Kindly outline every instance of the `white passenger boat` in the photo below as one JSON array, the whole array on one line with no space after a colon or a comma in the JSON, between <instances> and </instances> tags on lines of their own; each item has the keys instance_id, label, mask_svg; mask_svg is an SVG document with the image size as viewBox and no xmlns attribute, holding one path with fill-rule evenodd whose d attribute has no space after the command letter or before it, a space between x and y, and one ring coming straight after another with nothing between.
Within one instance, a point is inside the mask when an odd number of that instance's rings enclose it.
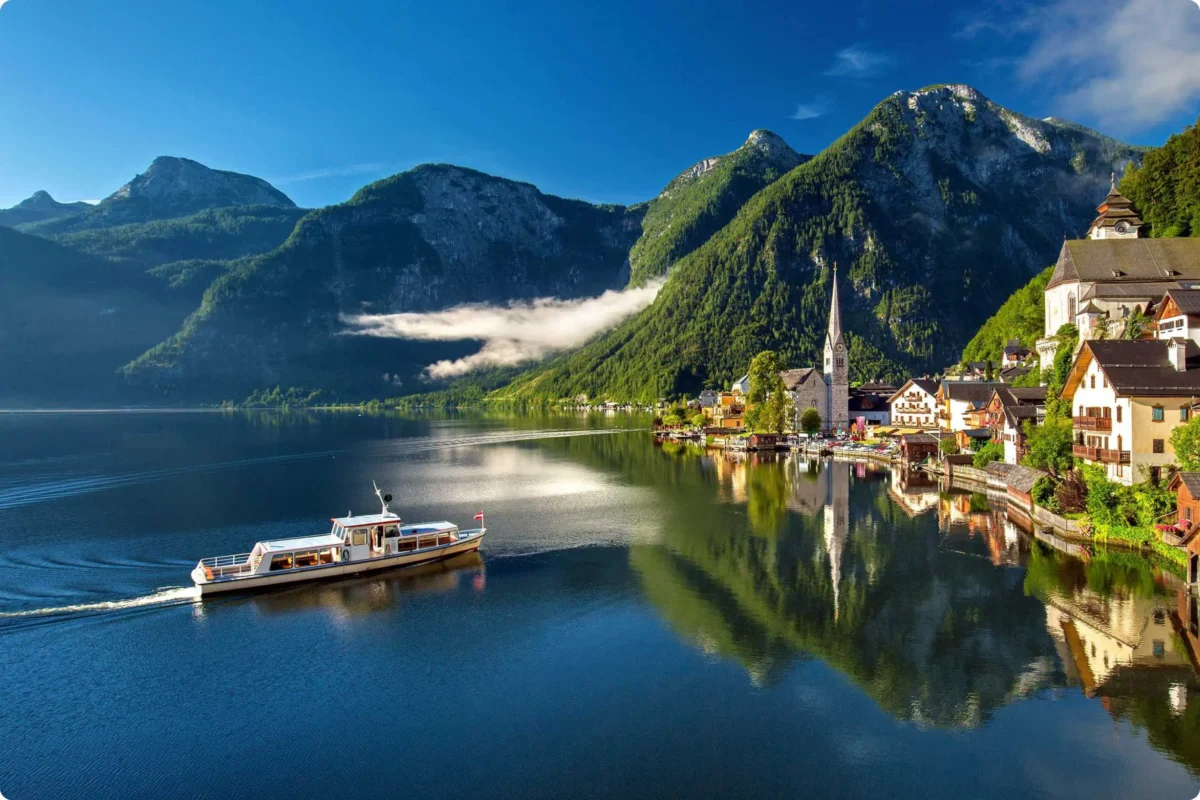
<instances>
[{"instance_id":1,"label":"white passenger boat","mask_svg":"<svg viewBox=\"0 0 1200 800\"><path fill-rule=\"evenodd\" d=\"M332 530L326 534L259 542L247 553L200 559L191 575L202 596L229 591L245 591L291 583L426 563L478 550L487 528L464 530L447 521L406 524L387 507L392 498L376 489L382 505L381 513L332 519ZM474 518L483 525L483 516L481 512Z\"/></svg>"}]
</instances>

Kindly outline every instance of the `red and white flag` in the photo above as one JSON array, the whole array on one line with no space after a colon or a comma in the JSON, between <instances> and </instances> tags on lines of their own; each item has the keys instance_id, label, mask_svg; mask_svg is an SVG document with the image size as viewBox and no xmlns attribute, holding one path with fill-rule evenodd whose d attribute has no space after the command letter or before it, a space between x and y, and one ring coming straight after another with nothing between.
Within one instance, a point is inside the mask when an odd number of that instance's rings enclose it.
<instances>
[{"instance_id":1,"label":"red and white flag","mask_svg":"<svg viewBox=\"0 0 1200 800\"><path fill-rule=\"evenodd\" d=\"M482 521L484 520L484 516L483 512L480 512L475 515L474 520L478 521Z\"/></svg>"}]
</instances>

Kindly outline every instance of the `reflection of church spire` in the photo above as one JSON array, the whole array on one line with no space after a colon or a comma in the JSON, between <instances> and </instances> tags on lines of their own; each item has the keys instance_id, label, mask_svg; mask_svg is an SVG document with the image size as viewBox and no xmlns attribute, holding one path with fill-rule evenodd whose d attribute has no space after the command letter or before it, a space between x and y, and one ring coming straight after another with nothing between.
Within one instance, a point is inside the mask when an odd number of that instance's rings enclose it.
<instances>
[{"instance_id":1,"label":"reflection of church spire","mask_svg":"<svg viewBox=\"0 0 1200 800\"><path fill-rule=\"evenodd\" d=\"M840 589L842 556L848 536L848 505L849 473L846 465L834 463L829 470L828 490L824 510L824 541L829 559L829 565L834 605L834 621L838 621L840 610Z\"/></svg>"}]
</instances>

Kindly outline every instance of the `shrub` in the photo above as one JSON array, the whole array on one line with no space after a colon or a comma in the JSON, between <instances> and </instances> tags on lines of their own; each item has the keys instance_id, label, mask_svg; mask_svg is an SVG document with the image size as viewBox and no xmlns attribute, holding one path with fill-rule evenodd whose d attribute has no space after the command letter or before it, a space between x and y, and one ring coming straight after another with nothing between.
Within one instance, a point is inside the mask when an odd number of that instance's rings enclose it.
<instances>
[{"instance_id":1,"label":"shrub","mask_svg":"<svg viewBox=\"0 0 1200 800\"><path fill-rule=\"evenodd\" d=\"M1001 443L993 440L986 443L973 455L973 466L978 469L982 469L986 468L988 464L1003 460L1004 456L1004 448Z\"/></svg>"},{"instance_id":2,"label":"shrub","mask_svg":"<svg viewBox=\"0 0 1200 800\"><path fill-rule=\"evenodd\" d=\"M1080 512L1085 510L1088 493L1088 488L1081 473L1077 470L1070 470L1064 474L1055 491L1055 498L1064 512Z\"/></svg>"}]
</instances>

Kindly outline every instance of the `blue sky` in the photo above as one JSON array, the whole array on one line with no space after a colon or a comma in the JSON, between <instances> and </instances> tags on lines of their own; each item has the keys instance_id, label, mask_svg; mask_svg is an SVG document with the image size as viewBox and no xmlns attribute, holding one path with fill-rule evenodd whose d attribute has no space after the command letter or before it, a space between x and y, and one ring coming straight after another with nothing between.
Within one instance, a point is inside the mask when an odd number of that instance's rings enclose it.
<instances>
[{"instance_id":1,"label":"blue sky","mask_svg":"<svg viewBox=\"0 0 1200 800\"><path fill-rule=\"evenodd\" d=\"M976 3L863 0L790 4L683 2L530 3L282 2L271 0L182 3L157 0L0 0L0 208L45 188L60 200L100 199L137 174L157 155L178 155L269 179L305 207L341 202L366 183L426 161L447 161L534 183L545 191L597 201L634 202L652 197L675 175L701 158L733 150L755 128L771 128L801 152L817 153L891 92L938 82L967 82L1003 105L1033 116L1060 115L1138 144L1157 144L1200 115L1200 0L988 0Z\"/></svg>"}]
</instances>

